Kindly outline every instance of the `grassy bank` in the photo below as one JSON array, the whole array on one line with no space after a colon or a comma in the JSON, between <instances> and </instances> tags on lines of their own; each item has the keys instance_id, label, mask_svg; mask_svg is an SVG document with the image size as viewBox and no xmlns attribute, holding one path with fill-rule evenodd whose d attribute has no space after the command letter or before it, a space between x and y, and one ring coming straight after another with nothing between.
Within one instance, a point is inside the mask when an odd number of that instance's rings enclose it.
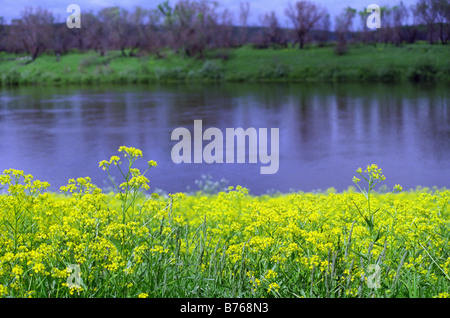
<instances>
[{"instance_id":1,"label":"grassy bank","mask_svg":"<svg viewBox=\"0 0 450 318\"><path fill-rule=\"evenodd\" d=\"M26 58L4 53L0 54L0 79L2 85L49 84L90 84L113 83L143 83L229 81L237 82L244 81L350 82L450 82L450 46L434 45L419 43L400 47L380 45L353 45L345 55L336 55L332 47L311 47L301 51L295 48L279 49L257 49L250 47L222 50L208 51L204 60L182 57L167 51L164 58L157 58L153 56L123 57L119 52L109 52L107 56L101 57L94 52L82 53L74 52L61 56L59 63L54 55L44 55L28 65Z\"/></svg>"},{"instance_id":2,"label":"grassy bank","mask_svg":"<svg viewBox=\"0 0 450 318\"><path fill-rule=\"evenodd\" d=\"M449 207L450 191L421 189L403 193L398 185L391 194L375 193L375 186L384 180L381 170L372 164L364 171L358 169L353 180L362 192L326 193L319 194L297 193L286 195L252 197L240 186L215 195L197 194L193 195L175 194L168 197L147 196L141 191L148 190L148 179L132 165L143 154L138 149L121 147L121 154L99 164L107 171L122 166L125 178L122 184L115 184L116 193L105 194L86 178L70 180L68 185L61 188L63 194L45 193L48 184L33 179L20 171L7 170L0 177L0 185L6 192L0 196L0 297L191 297L210 298L233 297L340 297L450 297ZM154 169L155 162L149 162L149 168Z\"/></svg>"}]
</instances>

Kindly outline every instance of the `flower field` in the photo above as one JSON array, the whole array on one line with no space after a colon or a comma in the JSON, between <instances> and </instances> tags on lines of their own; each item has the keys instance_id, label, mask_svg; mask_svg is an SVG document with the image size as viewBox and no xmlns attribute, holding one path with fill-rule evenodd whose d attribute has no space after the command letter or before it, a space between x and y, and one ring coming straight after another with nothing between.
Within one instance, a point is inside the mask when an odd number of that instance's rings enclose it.
<instances>
[{"instance_id":1,"label":"flower field","mask_svg":"<svg viewBox=\"0 0 450 318\"><path fill-rule=\"evenodd\" d=\"M0 179L0 297L27 297L133 297L169 298L188 297L210 298L233 297L280 297L284 298L311 297L384 297L419 298L450 297L449 205L450 190L419 188L413 191L403 191L398 184L390 193L380 193L376 187L386 179L375 164L356 171L353 179L357 189L343 192L309 193L251 196L246 189L239 186L214 195L200 193L189 195L179 193L166 196L150 195L147 175L132 165L143 156L139 149L120 147L118 155L99 163L108 175L111 169L119 169L124 179L119 185L111 178L115 191L106 194L87 178L72 180L58 193L46 192L49 185L17 170L5 170ZM157 169L155 161L148 161L148 169Z\"/></svg>"}]
</instances>

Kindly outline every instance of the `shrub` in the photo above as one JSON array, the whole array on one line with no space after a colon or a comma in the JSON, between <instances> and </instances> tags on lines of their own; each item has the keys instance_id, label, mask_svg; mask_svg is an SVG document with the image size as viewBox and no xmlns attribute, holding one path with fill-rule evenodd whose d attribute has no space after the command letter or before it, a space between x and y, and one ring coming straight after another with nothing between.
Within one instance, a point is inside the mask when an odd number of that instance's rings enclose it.
<instances>
[{"instance_id":1,"label":"shrub","mask_svg":"<svg viewBox=\"0 0 450 318\"><path fill-rule=\"evenodd\" d=\"M343 55L347 53L348 51L347 45L343 43L339 42L335 45L334 52L337 55Z\"/></svg>"},{"instance_id":2,"label":"shrub","mask_svg":"<svg viewBox=\"0 0 450 318\"><path fill-rule=\"evenodd\" d=\"M364 67L359 68L357 72L357 76L360 81L363 82L375 82L379 80L379 72L378 72L372 67L366 66L362 66Z\"/></svg>"},{"instance_id":3,"label":"shrub","mask_svg":"<svg viewBox=\"0 0 450 318\"><path fill-rule=\"evenodd\" d=\"M290 72L290 68L285 64L282 62L276 61L268 65L266 65L259 68L259 78L264 79L276 79L289 77Z\"/></svg>"},{"instance_id":4,"label":"shrub","mask_svg":"<svg viewBox=\"0 0 450 318\"><path fill-rule=\"evenodd\" d=\"M4 80L5 85L12 86L18 85L20 83L21 75L17 70L13 69L14 70L11 70L5 75Z\"/></svg>"},{"instance_id":5,"label":"shrub","mask_svg":"<svg viewBox=\"0 0 450 318\"><path fill-rule=\"evenodd\" d=\"M401 71L395 66L391 64L381 68L379 71L379 75L378 77L380 81L385 82L397 82L401 80Z\"/></svg>"},{"instance_id":6,"label":"shrub","mask_svg":"<svg viewBox=\"0 0 450 318\"><path fill-rule=\"evenodd\" d=\"M198 76L202 78L209 79L218 80L223 78L223 72L221 67L216 61L210 60L206 60L208 61L205 61L202 67L197 73Z\"/></svg>"},{"instance_id":7,"label":"shrub","mask_svg":"<svg viewBox=\"0 0 450 318\"><path fill-rule=\"evenodd\" d=\"M185 80L187 76L186 72L187 71L180 67L176 67L172 69L168 69L165 67L156 67L154 71L155 76L157 81L159 82L178 81Z\"/></svg>"},{"instance_id":8,"label":"shrub","mask_svg":"<svg viewBox=\"0 0 450 318\"><path fill-rule=\"evenodd\" d=\"M427 59L420 62L415 65L410 67L408 72L408 76L407 76L410 81L417 82L430 82L435 80L436 79L436 75L438 71L435 65L429 60Z\"/></svg>"}]
</instances>

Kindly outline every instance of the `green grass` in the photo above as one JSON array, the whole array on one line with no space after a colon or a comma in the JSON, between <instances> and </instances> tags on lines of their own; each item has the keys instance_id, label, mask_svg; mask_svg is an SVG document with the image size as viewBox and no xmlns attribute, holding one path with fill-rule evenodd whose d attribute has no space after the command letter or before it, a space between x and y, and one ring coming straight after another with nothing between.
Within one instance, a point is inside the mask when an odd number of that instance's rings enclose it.
<instances>
[{"instance_id":1,"label":"green grass","mask_svg":"<svg viewBox=\"0 0 450 318\"><path fill-rule=\"evenodd\" d=\"M57 62L55 56L49 54L41 56L34 62L25 65L25 60L18 60L19 56L4 53L0 53L0 82L4 85L47 84L90 84L113 83L154 83L177 82L207 82L216 81L239 82L247 81L298 82L401 82L409 81L418 82L450 82L450 46L436 45L432 46L424 43L396 47L389 45L368 45L356 44L350 47L347 54L339 55L335 54L332 46L322 47L309 47L303 50L295 48L277 49L256 49L248 46L232 49L209 50L203 59L187 58L167 51L164 58L157 58L153 56L124 57L118 52L109 52L107 56L101 57L94 52L83 53L73 52L65 55Z\"/></svg>"}]
</instances>

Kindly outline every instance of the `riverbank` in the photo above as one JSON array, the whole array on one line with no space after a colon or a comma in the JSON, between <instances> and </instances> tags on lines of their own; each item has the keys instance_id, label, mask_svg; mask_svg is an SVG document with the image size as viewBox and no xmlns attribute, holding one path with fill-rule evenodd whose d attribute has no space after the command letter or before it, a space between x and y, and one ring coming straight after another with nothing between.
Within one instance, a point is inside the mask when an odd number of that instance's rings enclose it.
<instances>
[{"instance_id":1,"label":"riverbank","mask_svg":"<svg viewBox=\"0 0 450 318\"><path fill-rule=\"evenodd\" d=\"M27 57L4 53L0 53L0 86L47 84L53 85L62 84L103 84L189 82L362 82L372 83L381 82L393 83L404 82L450 82L450 46L419 43L397 47L389 45L366 45L356 44L350 47L347 54L335 55L333 46L319 47L312 47L302 50L295 48L273 49L258 49L250 47L216 50L207 52L204 59L186 58L167 51L162 59L151 55L136 57L124 57L118 52L112 51L102 57L94 52L72 52L57 59L54 55L46 54L27 64Z\"/></svg>"}]
</instances>

